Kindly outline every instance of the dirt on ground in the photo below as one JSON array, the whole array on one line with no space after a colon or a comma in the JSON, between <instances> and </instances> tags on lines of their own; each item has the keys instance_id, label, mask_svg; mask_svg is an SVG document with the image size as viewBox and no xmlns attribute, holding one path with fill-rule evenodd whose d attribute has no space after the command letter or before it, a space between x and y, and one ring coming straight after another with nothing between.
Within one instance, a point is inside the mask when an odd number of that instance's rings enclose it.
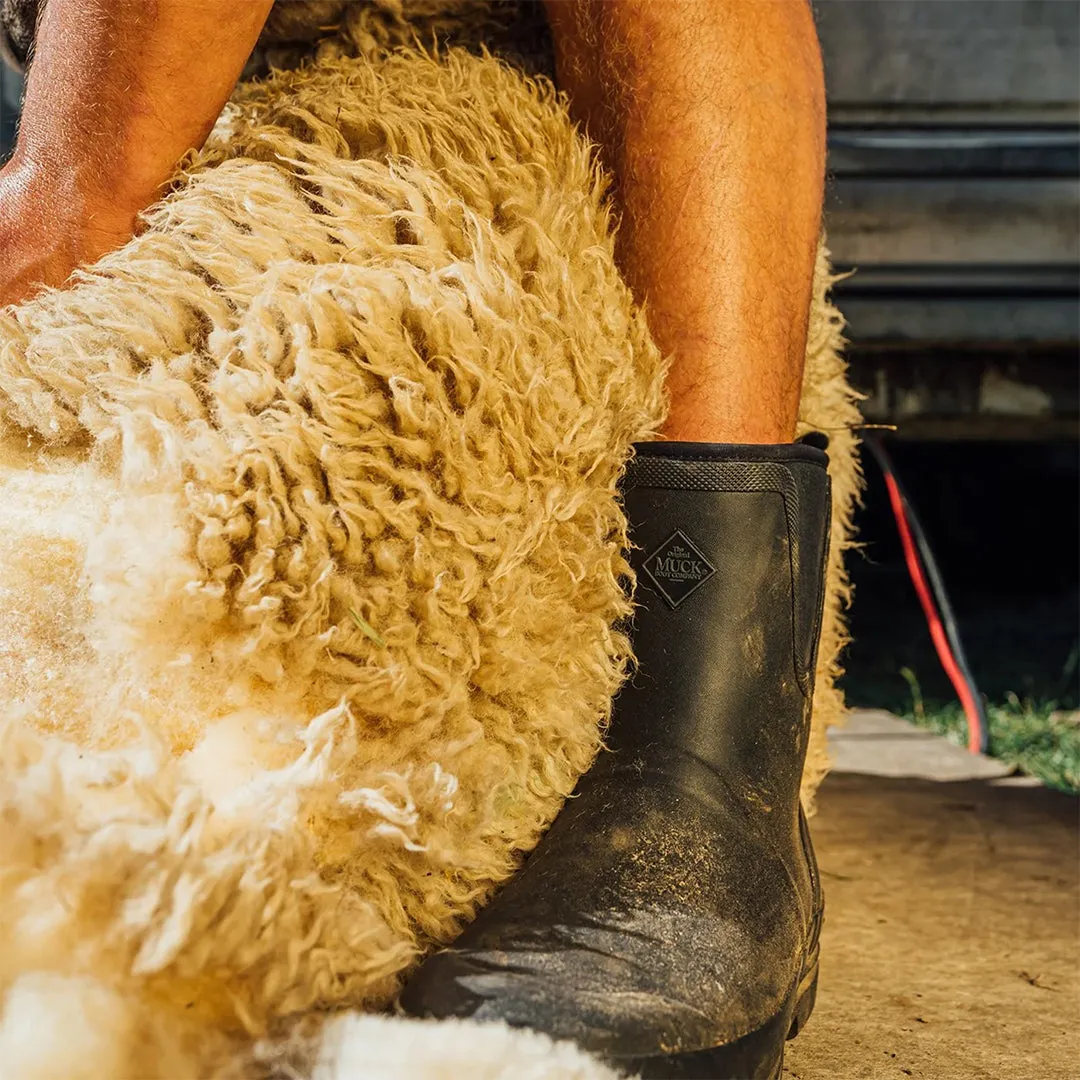
<instances>
[{"instance_id":1,"label":"dirt on ground","mask_svg":"<svg viewBox=\"0 0 1080 1080\"><path fill-rule=\"evenodd\" d=\"M1073 797L1002 778L945 782L926 779L834 774L824 782L814 832L827 897L821 980L816 1010L803 1034L789 1045L783 1076L788 1080L1068 1080L1080 1076L1080 871L1078 828L1080 802Z\"/></svg>"}]
</instances>

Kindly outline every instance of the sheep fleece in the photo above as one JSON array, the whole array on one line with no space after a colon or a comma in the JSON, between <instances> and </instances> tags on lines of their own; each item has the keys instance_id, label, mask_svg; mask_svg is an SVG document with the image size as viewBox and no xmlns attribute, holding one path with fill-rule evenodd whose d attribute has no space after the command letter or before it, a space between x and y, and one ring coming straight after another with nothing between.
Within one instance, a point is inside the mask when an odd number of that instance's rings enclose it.
<instances>
[{"instance_id":1,"label":"sheep fleece","mask_svg":"<svg viewBox=\"0 0 1080 1080\"><path fill-rule=\"evenodd\" d=\"M402 49L372 57L338 55L240 87L206 148L189 158L139 236L57 291L0 313L0 598L0 1076L5 1080L286 1076L609 1076L600 1066L539 1036L357 1015L387 1007L422 952L451 939L536 841L595 754L630 652L615 624L626 612L625 523L614 492L632 443L654 434L663 417L663 361L615 268L604 176L549 83L463 50ZM823 768L822 730L841 710L834 682L845 588L840 560L856 485L852 429L858 418L838 354L840 319L824 298L829 276L821 256L799 429L831 433L837 505L807 798ZM319 1015L354 1009L319 1038Z\"/></svg>"}]
</instances>

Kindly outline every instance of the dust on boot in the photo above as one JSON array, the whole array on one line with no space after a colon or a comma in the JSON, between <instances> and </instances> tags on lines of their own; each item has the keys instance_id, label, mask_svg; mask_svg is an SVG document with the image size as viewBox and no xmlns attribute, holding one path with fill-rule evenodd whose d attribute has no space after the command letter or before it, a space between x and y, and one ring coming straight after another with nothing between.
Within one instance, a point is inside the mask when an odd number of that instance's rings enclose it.
<instances>
[{"instance_id":1,"label":"dust on boot","mask_svg":"<svg viewBox=\"0 0 1080 1080\"><path fill-rule=\"evenodd\" d=\"M453 946L428 960L406 988L402 1003L411 1014L501 1021L573 1040L622 1069L658 1076L779 1077L785 1039L796 1034L814 1006L823 897L799 792L809 730L829 533L830 491L826 454L816 447L651 443L639 445L622 487L638 589L632 635L639 668L617 698L607 747L524 867Z\"/></svg>"}]
</instances>

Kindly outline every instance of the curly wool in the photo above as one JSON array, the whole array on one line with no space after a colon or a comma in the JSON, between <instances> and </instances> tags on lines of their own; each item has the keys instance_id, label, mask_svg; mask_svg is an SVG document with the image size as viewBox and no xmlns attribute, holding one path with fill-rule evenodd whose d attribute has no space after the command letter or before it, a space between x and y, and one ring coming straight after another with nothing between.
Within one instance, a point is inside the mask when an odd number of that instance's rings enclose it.
<instances>
[{"instance_id":1,"label":"curly wool","mask_svg":"<svg viewBox=\"0 0 1080 1080\"><path fill-rule=\"evenodd\" d=\"M140 1001L178 1009L174 1031L207 1023L260 1033L277 1018L339 1003L385 1005L417 950L450 938L539 835L594 754L629 647L611 625L628 608L620 587L626 531L613 492L631 442L651 433L661 417L661 360L615 269L601 175L549 88L461 52L438 59L412 52L378 62L339 61L244 88L235 101L228 135L196 158L137 239L87 272L70 291L48 294L0 320L0 414L8 426L41 440L27 497L44 497L68 535L30 510L5 539L4 565L39 624L16 629L7 655L37 645L4 688L3 981L40 968L140 986ZM69 596L65 610L39 603L42 582ZM32 672L53 669L44 699Z\"/></svg>"},{"instance_id":2,"label":"curly wool","mask_svg":"<svg viewBox=\"0 0 1080 1080\"><path fill-rule=\"evenodd\" d=\"M191 160L140 236L59 291L0 314L0 495L10 522L0 539L0 590L14 615L0 633L0 1057L20 1080L101 1075L173 1077L253 1075L299 1017L330 1007L383 1008L421 951L451 938L535 842L594 755L629 653L614 625L625 612L625 525L614 490L632 443L654 434L663 414L663 363L615 267L603 178L551 89L489 58L408 50L370 60L336 59L241 88L212 144ZM837 539L843 539L855 483L848 439L854 409L835 350L840 320L823 302L824 261L810 343L802 424L836 432ZM821 669L835 663L841 590L834 589ZM839 703L824 677L819 725ZM65 1017L93 1017L64 1044ZM272 1048L254 1065L252 1038Z\"/></svg>"}]
</instances>

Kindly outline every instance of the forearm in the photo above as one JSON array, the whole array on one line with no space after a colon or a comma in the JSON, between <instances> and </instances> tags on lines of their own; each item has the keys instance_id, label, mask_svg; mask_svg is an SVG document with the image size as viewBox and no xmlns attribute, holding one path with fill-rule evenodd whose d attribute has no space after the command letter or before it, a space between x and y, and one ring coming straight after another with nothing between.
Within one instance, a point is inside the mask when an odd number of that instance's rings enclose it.
<instances>
[{"instance_id":1,"label":"forearm","mask_svg":"<svg viewBox=\"0 0 1080 1080\"><path fill-rule=\"evenodd\" d=\"M638 297L646 301L650 326L659 345L673 356L669 437L696 440L774 442L792 438L799 395L815 252L819 233L824 169L824 91L817 40L808 4L797 0L547 0L558 47L559 78L615 174L622 223L619 239L622 268Z\"/></svg>"},{"instance_id":2,"label":"forearm","mask_svg":"<svg viewBox=\"0 0 1080 1080\"><path fill-rule=\"evenodd\" d=\"M138 213L155 199L184 152L203 143L245 64L269 10L272 0L48 0L38 32L34 61L30 69L16 152L0 183L0 197L17 202L21 234L36 233L39 250L51 255L41 277L56 285L76 264L96 257L131 236Z\"/></svg>"}]
</instances>

